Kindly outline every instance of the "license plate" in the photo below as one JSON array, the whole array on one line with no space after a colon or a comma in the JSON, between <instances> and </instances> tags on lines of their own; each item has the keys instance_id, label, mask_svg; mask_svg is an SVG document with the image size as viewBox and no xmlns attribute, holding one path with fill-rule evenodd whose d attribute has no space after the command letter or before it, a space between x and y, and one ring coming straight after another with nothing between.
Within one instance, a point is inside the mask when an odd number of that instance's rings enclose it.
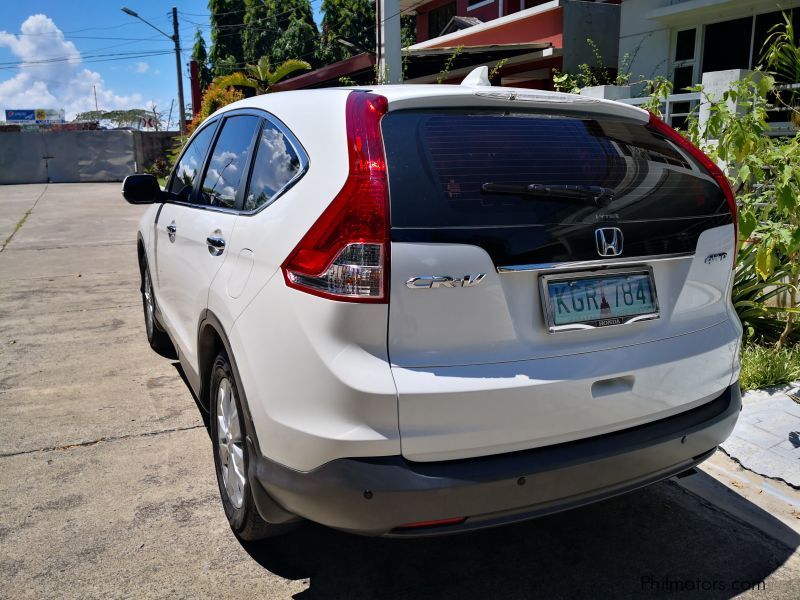
<instances>
[{"instance_id":1,"label":"license plate","mask_svg":"<svg viewBox=\"0 0 800 600\"><path fill-rule=\"evenodd\" d=\"M546 324L549 332L590 329L627 324L659 318L659 313L657 297L651 268L643 268L638 270L568 273L541 276L540 281Z\"/></svg>"}]
</instances>

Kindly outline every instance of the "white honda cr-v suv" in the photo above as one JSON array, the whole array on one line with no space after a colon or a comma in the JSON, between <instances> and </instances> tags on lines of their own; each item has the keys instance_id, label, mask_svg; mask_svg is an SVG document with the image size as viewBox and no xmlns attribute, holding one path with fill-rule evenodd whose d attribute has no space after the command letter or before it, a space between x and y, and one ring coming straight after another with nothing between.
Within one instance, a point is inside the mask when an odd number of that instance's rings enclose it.
<instances>
[{"instance_id":1,"label":"white honda cr-v suv","mask_svg":"<svg viewBox=\"0 0 800 600\"><path fill-rule=\"evenodd\" d=\"M603 499L675 475L706 459L731 432L740 409L738 352L742 330L729 298L736 245L736 204L725 177L713 163L658 118L632 106L571 95L483 85L476 74L466 86L412 85L311 90L258 96L226 106L196 128L163 191L151 175L133 175L124 182L123 195L131 203L152 203L141 220L137 239L146 329L151 347L165 354L174 349L198 401L208 409L219 490L232 529L244 540L272 535L301 518L362 534L402 536L450 533L525 519Z\"/></svg>"}]
</instances>

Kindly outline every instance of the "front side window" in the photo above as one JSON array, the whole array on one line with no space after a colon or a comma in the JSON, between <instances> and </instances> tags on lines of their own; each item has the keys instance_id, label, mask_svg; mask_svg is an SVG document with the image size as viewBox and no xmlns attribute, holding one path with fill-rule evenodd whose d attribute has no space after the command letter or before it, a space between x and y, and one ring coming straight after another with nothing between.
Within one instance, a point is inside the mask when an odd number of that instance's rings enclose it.
<instances>
[{"instance_id":1,"label":"front side window","mask_svg":"<svg viewBox=\"0 0 800 600\"><path fill-rule=\"evenodd\" d=\"M186 149L175 169L168 191L178 196L181 201L190 201L193 185L199 175L207 152L212 140L216 127L216 122L207 126L197 134Z\"/></svg>"},{"instance_id":2,"label":"front side window","mask_svg":"<svg viewBox=\"0 0 800 600\"><path fill-rule=\"evenodd\" d=\"M201 188L198 203L202 205L235 209L237 192L245 180L244 175L246 171L251 144L254 134L259 123L259 118L255 116L244 115L227 118L224 122L222 130L214 147Z\"/></svg>"},{"instance_id":3,"label":"front side window","mask_svg":"<svg viewBox=\"0 0 800 600\"><path fill-rule=\"evenodd\" d=\"M263 128L259 139L248 192L244 204L244 210L250 212L268 204L276 193L294 178L301 170L301 163L297 154L286 136L272 123L266 122Z\"/></svg>"}]
</instances>

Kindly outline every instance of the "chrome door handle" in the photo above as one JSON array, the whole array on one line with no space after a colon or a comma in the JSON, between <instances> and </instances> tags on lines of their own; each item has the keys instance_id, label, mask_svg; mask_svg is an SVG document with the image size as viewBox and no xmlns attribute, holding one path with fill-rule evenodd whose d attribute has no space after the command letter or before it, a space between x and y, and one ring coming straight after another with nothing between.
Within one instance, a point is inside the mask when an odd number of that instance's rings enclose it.
<instances>
[{"instance_id":1,"label":"chrome door handle","mask_svg":"<svg viewBox=\"0 0 800 600\"><path fill-rule=\"evenodd\" d=\"M222 237L216 236L210 236L206 239L209 252L212 256L217 256L221 255L224 251L225 245L225 241Z\"/></svg>"},{"instance_id":2,"label":"chrome door handle","mask_svg":"<svg viewBox=\"0 0 800 600\"><path fill-rule=\"evenodd\" d=\"M177 230L177 226L173 220L166 228L170 242L174 242Z\"/></svg>"}]
</instances>

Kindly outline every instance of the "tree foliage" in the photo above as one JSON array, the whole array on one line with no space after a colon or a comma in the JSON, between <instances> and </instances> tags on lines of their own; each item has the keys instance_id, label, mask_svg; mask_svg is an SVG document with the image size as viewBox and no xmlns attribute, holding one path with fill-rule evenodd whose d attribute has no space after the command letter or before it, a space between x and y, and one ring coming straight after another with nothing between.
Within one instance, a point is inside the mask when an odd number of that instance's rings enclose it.
<instances>
[{"instance_id":1,"label":"tree foliage","mask_svg":"<svg viewBox=\"0 0 800 600\"><path fill-rule=\"evenodd\" d=\"M242 37L245 9L245 0L209 0L208 5L211 15L211 37L212 43L209 58L213 75L217 76L229 73L234 68L240 67L245 61L243 48Z\"/></svg>"},{"instance_id":2,"label":"tree foliage","mask_svg":"<svg viewBox=\"0 0 800 600\"><path fill-rule=\"evenodd\" d=\"M257 94L264 94L270 91L271 86L299 70L307 70L312 67L308 62L295 59L289 59L272 69L269 58L264 56L254 65L248 64L243 71L238 71L225 76L218 77L213 82L219 87L243 87L252 89Z\"/></svg>"},{"instance_id":3,"label":"tree foliage","mask_svg":"<svg viewBox=\"0 0 800 600\"><path fill-rule=\"evenodd\" d=\"M267 57L272 64L279 64L290 59L306 59L313 62L318 42L318 33L309 0L244 0L245 8L242 35L244 62L255 63L263 57Z\"/></svg>"},{"instance_id":4,"label":"tree foliage","mask_svg":"<svg viewBox=\"0 0 800 600\"><path fill-rule=\"evenodd\" d=\"M74 122L97 121L108 121L116 127L137 127L140 123L142 119L150 119L155 117L155 123L158 123L157 130L160 126L161 115L152 110L138 109L111 110L107 111L99 110L80 113L73 119Z\"/></svg>"},{"instance_id":5,"label":"tree foliage","mask_svg":"<svg viewBox=\"0 0 800 600\"><path fill-rule=\"evenodd\" d=\"M321 7L323 14L322 31L318 56L322 63L327 64L346 59L364 50L372 50L375 45L375 0L323 0ZM354 45L356 49L351 49L337 40L344 40Z\"/></svg>"},{"instance_id":6,"label":"tree foliage","mask_svg":"<svg viewBox=\"0 0 800 600\"><path fill-rule=\"evenodd\" d=\"M199 29L195 32L195 39L192 51L192 60L196 61L198 68L198 73L201 91L205 89L211 81L211 71L209 64L205 41Z\"/></svg>"},{"instance_id":7,"label":"tree foliage","mask_svg":"<svg viewBox=\"0 0 800 600\"><path fill-rule=\"evenodd\" d=\"M188 127L188 133L191 133L196 127L220 108L244 98L244 94L236 89L218 85L213 81L204 91L202 98L200 110Z\"/></svg>"}]
</instances>

